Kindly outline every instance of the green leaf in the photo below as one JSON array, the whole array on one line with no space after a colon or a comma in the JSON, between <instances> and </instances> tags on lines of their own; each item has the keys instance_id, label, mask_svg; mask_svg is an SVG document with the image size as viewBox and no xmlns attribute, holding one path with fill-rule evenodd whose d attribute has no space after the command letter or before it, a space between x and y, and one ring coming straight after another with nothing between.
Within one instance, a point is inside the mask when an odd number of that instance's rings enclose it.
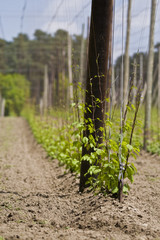
<instances>
[{"instance_id":1,"label":"green leaf","mask_svg":"<svg viewBox=\"0 0 160 240\"><path fill-rule=\"evenodd\" d=\"M96 151L97 155L101 155L103 151L101 149L97 149Z\"/></svg>"},{"instance_id":2,"label":"green leaf","mask_svg":"<svg viewBox=\"0 0 160 240\"><path fill-rule=\"evenodd\" d=\"M86 145L87 145L89 140L88 139L87 137L83 137L82 142Z\"/></svg>"},{"instance_id":3,"label":"green leaf","mask_svg":"<svg viewBox=\"0 0 160 240\"><path fill-rule=\"evenodd\" d=\"M135 109L135 107L132 103L131 106L134 111Z\"/></svg>"},{"instance_id":4,"label":"green leaf","mask_svg":"<svg viewBox=\"0 0 160 240\"><path fill-rule=\"evenodd\" d=\"M72 103L71 106L71 107L75 107L76 105L76 103Z\"/></svg>"},{"instance_id":5,"label":"green leaf","mask_svg":"<svg viewBox=\"0 0 160 240\"><path fill-rule=\"evenodd\" d=\"M113 194L118 193L118 187L115 187L112 191Z\"/></svg>"},{"instance_id":6,"label":"green leaf","mask_svg":"<svg viewBox=\"0 0 160 240\"><path fill-rule=\"evenodd\" d=\"M126 147L130 150L128 151L132 151L133 150L133 146L129 144L126 145Z\"/></svg>"},{"instance_id":7,"label":"green leaf","mask_svg":"<svg viewBox=\"0 0 160 240\"><path fill-rule=\"evenodd\" d=\"M90 159L91 159L89 155L88 156L87 154L83 156L82 159L82 160L86 161L90 161Z\"/></svg>"}]
</instances>

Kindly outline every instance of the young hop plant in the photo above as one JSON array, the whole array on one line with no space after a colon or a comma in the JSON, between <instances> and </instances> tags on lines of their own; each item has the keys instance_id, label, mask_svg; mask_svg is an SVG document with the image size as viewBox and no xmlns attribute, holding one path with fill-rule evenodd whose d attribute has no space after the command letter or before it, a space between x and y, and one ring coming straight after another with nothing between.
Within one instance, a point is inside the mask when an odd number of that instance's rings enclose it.
<instances>
[{"instance_id":1,"label":"young hop plant","mask_svg":"<svg viewBox=\"0 0 160 240\"><path fill-rule=\"evenodd\" d=\"M28 119L33 132L36 139L44 148L52 159L58 159L61 164L65 165L67 169L79 175L80 171L81 161L84 160L88 161L90 165L88 172L89 176L88 185L97 192L101 191L105 194L109 193L118 194L118 178L120 169L119 162L119 149L120 141L119 120L109 119L105 120L105 125L99 129L102 133L104 141L100 144L97 143L94 123L92 119L87 119L87 126L89 130L89 134L88 137L83 137L83 131L87 128L83 118L84 108L84 104L80 103L76 104L72 104L73 112L73 117L72 114L65 124L57 126L57 121L53 120L48 116L47 121L45 118L35 117L33 113ZM136 138L133 137L133 132L136 125L136 121L140 100L140 89L139 87L137 94L135 106L131 105L129 100L127 105L127 109L124 115L123 128L123 132L122 153L121 157L124 164L123 177L128 179L132 184L133 180L133 176L136 171L134 164L129 162L129 156L131 155L135 157L139 152L139 143ZM82 158L82 148L83 144L88 150L92 148L92 151L87 151L91 154L85 154ZM124 183L123 192L127 193L130 188L128 183ZM110 127L112 133L109 139L106 135ZM75 119L75 111L79 110L79 114L76 121L72 121ZM96 99L97 107L100 100ZM127 119L127 114L132 117ZM134 118L132 115L134 111Z\"/></svg>"},{"instance_id":2,"label":"young hop plant","mask_svg":"<svg viewBox=\"0 0 160 240\"><path fill-rule=\"evenodd\" d=\"M93 135L94 129L94 125L91 119L89 119L90 123L89 125L90 133L88 138L85 137L85 141L84 143L86 148L92 148L93 150L89 155L87 154L82 157L82 160L86 160L90 162L90 167L87 174L91 175L88 181L91 188L106 193L118 194L121 202L122 200L122 192L127 193L130 188L128 183L121 186L121 190L119 187L119 174L121 170L122 172L123 179L128 178L131 183L133 183L133 176L136 172L136 169L133 163L129 163L129 156L131 155L135 157L139 152L139 146L140 142L133 139L133 133L135 129L137 116L140 103L141 93L141 85L138 89L136 97L135 106L131 103L131 95L133 87L132 82L129 92L128 101L125 112L123 118L122 128L123 132L123 139L122 143L120 143L121 133L118 129L119 129L119 120L118 124L109 118L105 122L105 127L99 130L103 132L105 140L106 129L110 129L112 133L107 142L105 144L105 141L101 144L97 146L97 144ZM119 153L120 144L121 144L121 159L124 167L120 170ZM129 115L129 112L132 118L127 120L127 115ZM133 117L131 112L134 112Z\"/></svg>"}]
</instances>

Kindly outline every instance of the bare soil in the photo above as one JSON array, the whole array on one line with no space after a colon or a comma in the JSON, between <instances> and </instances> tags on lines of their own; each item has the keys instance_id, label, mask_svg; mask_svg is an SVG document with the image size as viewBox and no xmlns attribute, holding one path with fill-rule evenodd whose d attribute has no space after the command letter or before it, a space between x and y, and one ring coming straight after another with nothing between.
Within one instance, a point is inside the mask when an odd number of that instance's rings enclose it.
<instances>
[{"instance_id":1,"label":"bare soil","mask_svg":"<svg viewBox=\"0 0 160 240\"><path fill-rule=\"evenodd\" d=\"M124 202L121 204L115 199L110 196L105 197L100 194L95 196L92 192L78 193L78 186L79 180L74 174L68 173L64 174L64 167L60 167L57 160L50 160L46 155L45 151L38 145L34 139L27 123L23 118L1 118L0 121L0 239L11 240L19 239L24 240L54 240L58 239L63 240L88 240L92 239L105 240L145 240L160 240L160 158L142 152L140 157L136 161L138 172L136 176L129 195L124 198Z\"/></svg>"}]
</instances>

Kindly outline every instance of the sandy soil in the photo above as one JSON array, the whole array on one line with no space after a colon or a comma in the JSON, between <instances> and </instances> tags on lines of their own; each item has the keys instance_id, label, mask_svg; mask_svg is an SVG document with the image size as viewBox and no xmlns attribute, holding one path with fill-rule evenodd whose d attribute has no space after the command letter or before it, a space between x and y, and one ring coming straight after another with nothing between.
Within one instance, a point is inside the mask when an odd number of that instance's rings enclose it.
<instances>
[{"instance_id":1,"label":"sandy soil","mask_svg":"<svg viewBox=\"0 0 160 240\"><path fill-rule=\"evenodd\" d=\"M101 194L96 196L92 193L85 192L84 194L78 194L78 184L79 180L71 173L64 174L64 168L59 166L57 160L50 161L41 147L35 141L25 120L18 118L1 118L0 121L0 239L11 240L19 239L24 240L39 240L43 239L48 240L88 240L92 239L105 240L148 240L152 239L156 240L160 239L160 158L142 152L141 156L137 159L136 163L138 170L134 183L131 187L130 195L125 197L124 203L120 204L117 200L108 196L104 198Z\"/></svg>"}]
</instances>

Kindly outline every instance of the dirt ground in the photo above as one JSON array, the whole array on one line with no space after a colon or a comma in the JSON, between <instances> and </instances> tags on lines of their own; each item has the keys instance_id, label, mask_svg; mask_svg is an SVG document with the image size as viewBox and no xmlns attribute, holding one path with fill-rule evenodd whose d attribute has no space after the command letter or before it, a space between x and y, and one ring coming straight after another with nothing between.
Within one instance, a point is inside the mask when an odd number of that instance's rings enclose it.
<instances>
[{"instance_id":1,"label":"dirt ground","mask_svg":"<svg viewBox=\"0 0 160 240\"><path fill-rule=\"evenodd\" d=\"M24 240L39 240L43 239L48 240L88 240L92 239L105 240L148 240L152 239L156 240L160 239L160 158L142 152L140 157L136 161L138 172L135 177L135 181L131 188L129 195L125 197L124 203L120 204L117 200L109 196L105 197L101 195L95 195L86 191L83 195L78 193L78 186L79 180L71 173L64 174L64 168L59 166L57 160L51 161L46 155L41 146L36 143L28 126L25 120L21 118L1 118L0 121L0 239L11 240L19 239Z\"/></svg>"}]
</instances>

